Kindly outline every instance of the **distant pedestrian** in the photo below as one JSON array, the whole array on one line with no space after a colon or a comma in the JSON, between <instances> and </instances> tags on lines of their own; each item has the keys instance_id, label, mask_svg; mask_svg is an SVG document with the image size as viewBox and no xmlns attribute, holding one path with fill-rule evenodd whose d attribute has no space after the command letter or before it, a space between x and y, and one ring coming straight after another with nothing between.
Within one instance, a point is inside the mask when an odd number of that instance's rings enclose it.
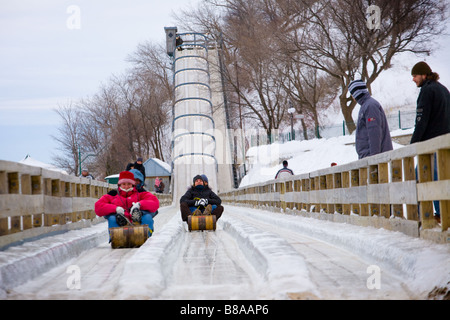
<instances>
[{"instance_id":1,"label":"distant pedestrian","mask_svg":"<svg viewBox=\"0 0 450 320\"><path fill-rule=\"evenodd\" d=\"M155 186L155 192L157 193L161 193L161 195L164 191L165 186L162 180L163 179L158 177L156 178L155 179L155 183L154 188Z\"/></svg>"},{"instance_id":2,"label":"distant pedestrian","mask_svg":"<svg viewBox=\"0 0 450 320\"><path fill-rule=\"evenodd\" d=\"M283 178L284 177L288 177L294 175L294 174L292 170L288 168L288 161L284 160L283 163L283 168L278 171L275 177L275 179Z\"/></svg>"},{"instance_id":3,"label":"distant pedestrian","mask_svg":"<svg viewBox=\"0 0 450 320\"><path fill-rule=\"evenodd\" d=\"M136 161L133 163L129 163L126 168L126 171L130 171L132 169L136 169L140 171L143 175L145 180L146 177L145 168L143 164L143 159L142 157L138 157Z\"/></svg>"},{"instance_id":4,"label":"distant pedestrian","mask_svg":"<svg viewBox=\"0 0 450 320\"><path fill-rule=\"evenodd\" d=\"M88 169L83 169L81 175L82 177L87 178L93 180L94 180L94 176L93 175L89 173Z\"/></svg>"},{"instance_id":5,"label":"distant pedestrian","mask_svg":"<svg viewBox=\"0 0 450 320\"><path fill-rule=\"evenodd\" d=\"M375 155L381 153L393 150L392 142L388 124L385 113L380 103L371 96L364 81L360 80L355 80L350 83L348 90L352 96L361 106L358 117L355 143L356 149L359 159Z\"/></svg>"}]
</instances>

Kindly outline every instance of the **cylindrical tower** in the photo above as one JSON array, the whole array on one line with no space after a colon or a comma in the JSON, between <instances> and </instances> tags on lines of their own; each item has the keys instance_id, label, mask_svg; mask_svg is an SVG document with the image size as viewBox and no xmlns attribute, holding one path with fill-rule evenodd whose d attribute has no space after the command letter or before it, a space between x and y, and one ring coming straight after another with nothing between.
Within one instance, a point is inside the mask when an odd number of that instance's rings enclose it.
<instances>
[{"instance_id":1,"label":"cylindrical tower","mask_svg":"<svg viewBox=\"0 0 450 320\"><path fill-rule=\"evenodd\" d=\"M176 47L174 54L174 68L175 100L173 108L173 135L172 139L173 173L174 180L173 189L174 201L178 206L180 198L192 183L193 177L198 174L205 174L208 178L210 187L217 193L217 162L215 156L216 143L214 135L214 124L211 98L210 77L208 58L208 38L202 34L195 33L191 34L177 34Z\"/></svg>"}]
</instances>

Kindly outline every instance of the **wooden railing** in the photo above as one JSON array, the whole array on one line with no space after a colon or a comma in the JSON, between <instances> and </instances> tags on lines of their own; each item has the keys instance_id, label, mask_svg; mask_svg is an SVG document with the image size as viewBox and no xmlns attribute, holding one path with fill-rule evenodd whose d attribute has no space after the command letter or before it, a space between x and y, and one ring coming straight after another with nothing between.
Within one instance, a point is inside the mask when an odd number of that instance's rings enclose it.
<instances>
[{"instance_id":1,"label":"wooden railing","mask_svg":"<svg viewBox=\"0 0 450 320\"><path fill-rule=\"evenodd\" d=\"M306 174L298 175L282 180L273 180L219 194L225 203L287 211L289 209L296 213L310 216L315 212L329 215L319 218L347 222L354 220L361 224L372 225L402 231L408 234L432 239L441 242L450 243L448 230L450 223L450 133L425 142L413 144L400 149L359 160L348 164L324 169ZM440 226L433 215L433 201L439 201L441 219ZM438 179L433 181L434 156L437 156ZM375 216L389 218L383 220L370 218Z\"/></svg>"},{"instance_id":2,"label":"wooden railing","mask_svg":"<svg viewBox=\"0 0 450 320\"><path fill-rule=\"evenodd\" d=\"M173 198L172 194L164 194L156 193L152 192L152 194L153 194L157 197L159 201L160 207L171 206L173 203Z\"/></svg>"},{"instance_id":3,"label":"wooden railing","mask_svg":"<svg viewBox=\"0 0 450 320\"><path fill-rule=\"evenodd\" d=\"M117 185L112 185L105 182L72 176L57 172L18 163L0 160L0 248L15 242L30 238L41 236L46 233L62 231L90 226L94 223L105 221L95 215L94 208L95 202L104 194L117 187ZM173 204L171 195L157 195L161 206Z\"/></svg>"}]
</instances>

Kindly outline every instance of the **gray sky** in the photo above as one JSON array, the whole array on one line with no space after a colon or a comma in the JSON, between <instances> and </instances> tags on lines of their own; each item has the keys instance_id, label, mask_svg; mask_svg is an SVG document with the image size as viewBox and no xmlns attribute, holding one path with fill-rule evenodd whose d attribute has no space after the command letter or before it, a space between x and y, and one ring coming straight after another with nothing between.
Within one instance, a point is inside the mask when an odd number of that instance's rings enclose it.
<instances>
[{"instance_id":1,"label":"gray sky","mask_svg":"<svg viewBox=\"0 0 450 320\"><path fill-rule=\"evenodd\" d=\"M169 1L151 0L69 0L0 0L0 127L3 137L0 141L0 160L21 161L28 153L37 160L48 163L52 163L52 157L58 153L57 145L50 135L55 135L60 124L60 118L53 110L58 105L90 96L96 93L102 82L107 82L112 75L124 72L129 65L125 61L128 55L134 52L138 44L147 41L159 43L165 40L164 27L176 25L171 13L181 8L189 8L199 0L173 0ZM441 82L450 89L450 41L448 35L440 40L442 48L427 60L433 69L441 74ZM401 72L407 87L414 86L408 75L412 58ZM409 94L411 101L415 101L417 92L413 90L413 94ZM399 94L398 88L392 88L394 96ZM395 73L392 77L399 77Z\"/></svg>"},{"instance_id":2,"label":"gray sky","mask_svg":"<svg viewBox=\"0 0 450 320\"><path fill-rule=\"evenodd\" d=\"M127 56L133 53L140 42L151 41L157 43L165 41L164 27L176 25L171 13L180 8L187 8L198 1L176 0L167 1L153 0L96 0L92 1L82 0L22 0L12 1L0 0L0 128L6 135L0 141L0 160L20 161L29 153L33 158L48 163L52 163L52 156L58 153L57 146L50 135L55 134L61 120L53 110L57 105L87 97L96 93L102 82L107 82L112 75L124 72L129 65L125 60Z\"/></svg>"}]
</instances>

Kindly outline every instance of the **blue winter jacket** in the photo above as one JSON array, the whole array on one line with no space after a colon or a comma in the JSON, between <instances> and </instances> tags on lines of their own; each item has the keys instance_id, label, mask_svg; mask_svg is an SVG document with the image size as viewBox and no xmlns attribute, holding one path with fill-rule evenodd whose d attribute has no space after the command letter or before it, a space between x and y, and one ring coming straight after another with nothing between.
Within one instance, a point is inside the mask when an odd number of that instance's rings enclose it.
<instances>
[{"instance_id":1,"label":"blue winter jacket","mask_svg":"<svg viewBox=\"0 0 450 320\"><path fill-rule=\"evenodd\" d=\"M378 101L371 97L370 93L367 92L356 100L361 106L358 117L357 124L356 138L355 140L357 153L360 159L388 151L393 150L393 147L387 120L383 109Z\"/></svg>"}]
</instances>

